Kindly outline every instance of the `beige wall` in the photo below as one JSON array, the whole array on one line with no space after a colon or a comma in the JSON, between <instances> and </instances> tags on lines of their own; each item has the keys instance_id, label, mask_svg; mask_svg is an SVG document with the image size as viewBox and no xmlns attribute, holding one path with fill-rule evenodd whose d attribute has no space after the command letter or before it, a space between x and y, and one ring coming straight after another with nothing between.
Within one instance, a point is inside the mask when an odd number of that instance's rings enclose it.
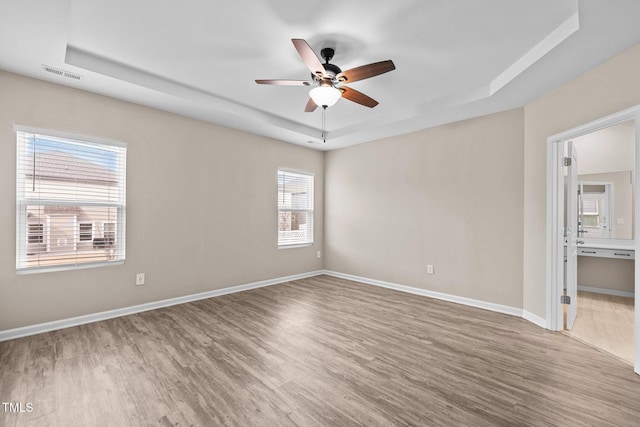
<instances>
[{"instance_id":1,"label":"beige wall","mask_svg":"<svg viewBox=\"0 0 640 427\"><path fill-rule=\"evenodd\" d=\"M586 256L578 256L577 265L578 265L577 276L577 282L579 286L585 286L597 288L629 292L634 292L634 276L635 264L633 260L605 258Z\"/></svg>"},{"instance_id":2,"label":"beige wall","mask_svg":"<svg viewBox=\"0 0 640 427\"><path fill-rule=\"evenodd\" d=\"M0 305L0 330L55 320L277 277L326 268L337 271L515 307L544 318L546 314L546 137L632 106L640 104L640 44L528 104L522 108L326 153L312 150L132 104L0 71ZM15 137L13 123L129 142L128 171L127 261L123 266L20 276L15 274ZM316 227L314 247L291 250L276 249L275 171L279 166L310 171L316 174ZM138 288L133 285L136 272L147 273L147 285ZM315 257L316 250L323 250L323 232L326 237L325 263ZM435 264L435 275L426 275L426 264ZM327 188L323 209L323 183Z\"/></svg>"},{"instance_id":3,"label":"beige wall","mask_svg":"<svg viewBox=\"0 0 640 427\"><path fill-rule=\"evenodd\" d=\"M544 318L546 317L546 169L547 137L599 118L625 109L640 104L640 45L637 45L584 74L528 104L524 109L524 265L524 310Z\"/></svg>"},{"instance_id":4,"label":"beige wall","mask_svg":"<svg viewBox=\"0 0 640 427\"><path fill-rule=\"evenodd\" d=\"M316 250L323 250L323 156L320 152L109 98L0 71L0 247L0 330L35 324L273 278L319 270L324 260L316 258ZM14 124L36 127L127 142L127 257L125 265L51 273L15 275L15 160L16 154ZM315 207L315 242L312 247L282 250L277 249L276 171L279 166L314 172L316 177ZM139 272L146 272L146 284L136 288L134 275Z\"/></svg>"},{"instance_id":5,"label":"beige wall","mask_svg":"<svg viewBox=\"0 0 640 427\"><path fill-rule=\"evenodd\" d=\"M522 308L523 204L523 110L516 109L330 152L325 157L325 221L326 269L504 305ZM427 275L427 264L435 265L435 274Z\"/></svg>"},{"instance_id":6,"label":"beige wall","mask_svg":"<svg viewBox=\"0 0 640 427\"><path fill-rule=\"evenodd\" d=\"M521 308L530 313L546 319L546 171L547 137L640 103L640 44L526 105L523 109L453 124L327 153L326 158L326 265L328 269ZM513 213L509 218L490 209L492 204ZM501 122L494 136L481 132L497 122ZM426 264L435 264L436 275L426 274ZM479 195L484 188L488 198L482 199ZM499 180L489 178L503 173Z\"/></svg>"}]
</instances>

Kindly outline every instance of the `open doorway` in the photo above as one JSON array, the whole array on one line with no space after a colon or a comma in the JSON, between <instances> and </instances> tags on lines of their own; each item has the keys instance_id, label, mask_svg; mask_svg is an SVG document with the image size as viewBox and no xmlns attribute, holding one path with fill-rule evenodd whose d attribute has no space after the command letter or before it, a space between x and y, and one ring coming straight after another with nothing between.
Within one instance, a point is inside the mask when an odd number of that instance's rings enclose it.
<instances>
[{"instance_id":1,"label":"open doorway","mask_svg":"<svg viewBox=\"0 0 640 427\"><path fill-rule=\"evenodd\" d=\"M640 106L638 106L558 134L548 138L548 223L547 325L550 330L566 330L575 337L600 348L634 365L636 373L640 373L639 336L640 312L634 298L639 288L636 274L638 231L638 189L636 173L639 164L638 133Z\"/></svg>"},{"instance_id":2,"label":"open doorway","mask_svg":"<svg viewBox=\"0 0 640 427\"><path fill-rule=\"evenodd\" d=\"M634 231L633 210L635 203L633 187L635 172L635 120L628 120L563 142L566 154L570 146L577 152L576 173L577 194L569 194L565 184L565 207L570 196L575 198L577 219L576 232L578 241L576 280L577 280L576 315L572 326L565 315L564 329L570 336L601 349L630 364L634 364L634 341L633 337L635 269L633 242ZM569 227L567 215L569 209L565 209L565 231Z\"/></svg>"}]
</instances>

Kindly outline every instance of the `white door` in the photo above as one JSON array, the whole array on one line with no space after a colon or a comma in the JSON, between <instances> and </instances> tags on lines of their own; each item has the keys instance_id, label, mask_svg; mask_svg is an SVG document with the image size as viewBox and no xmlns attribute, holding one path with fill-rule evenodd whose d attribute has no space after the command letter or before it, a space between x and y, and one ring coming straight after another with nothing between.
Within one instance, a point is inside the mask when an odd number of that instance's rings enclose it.
<instances>
[{"instance_id":1,"label":"white door","mask_svg":"<svg viewBox=\"0 0 640 427\"><path fill-rule=\"evenodd\" d=\"M577 254L578 242L580 238L578 231L578 205L579 201L577 167L577 153L572 143L568 141L567 154L569 161L565 163L567 166L567 187L566 198L567 214L565 235L567 260L566 261L566 286L565 294L568 298L567 313L565 329L570 330L575 320L577 312Z\"/></svg>"}]
</instances>

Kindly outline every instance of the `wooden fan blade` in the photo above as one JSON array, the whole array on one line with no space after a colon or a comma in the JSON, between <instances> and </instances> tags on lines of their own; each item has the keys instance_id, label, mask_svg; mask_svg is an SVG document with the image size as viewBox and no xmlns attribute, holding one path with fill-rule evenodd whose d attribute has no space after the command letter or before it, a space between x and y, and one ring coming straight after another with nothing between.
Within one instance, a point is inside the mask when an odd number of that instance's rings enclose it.
<instances>
[{"instance_id":1,"label":"wooden fan blade","mask_svg":"<svg viewBox=\"0 0 640 427\"><path fill-rule=\"evenodd\" d=\"M349 83L368 78L391 71L395 69L394 63L390 60L373 63L344 71L336 76L340 82L349 82Z\"/></svg>"},{"instance_id":2,"label":"wooden fan blade","mask_svg":"<svg viewBox=\"0 0 640 427\"><path fill-rule=\"evenodd\" d=\"M301 39L292 39L293 44L301 57L306 66L308 67L312 74L322 77L326 77L325 70L320 60L305 40Z\"/></svg>"},{"instance_id":3,"label":"wooden fan blade","mask_svg":"<svg viewBox=\"0 0 640 427\"><path fill-rule=\"evenodd\" d=\"M317 106L313 100L310 97L305 107L305 112L314 112L317 107Z\"/></svg>"},{"instance_id":4,"label":"wooden fan blade","mask_svg":"<svg viewBox=\"0 0 640 427\"><path fill-rule=\"evenodd\" d=\"M276 85L299 86L310 86L311 82L300 80L292 80L270 79L263 79L261 80L255 80L255 82L259 84Z\"/></svg>"},{"instance_id":5,"label":"wooden fan blade","mask_svg":"<svg viewBox=\"0 0 640 427\"><path fill-rule=\"evenodd\" d=\"M342 93L342 97L351 101L362 105L368 107L372 108L379 104L377 101L362 93L356 90L344 86L339 89Z\"/></svg>"}]
</instances>

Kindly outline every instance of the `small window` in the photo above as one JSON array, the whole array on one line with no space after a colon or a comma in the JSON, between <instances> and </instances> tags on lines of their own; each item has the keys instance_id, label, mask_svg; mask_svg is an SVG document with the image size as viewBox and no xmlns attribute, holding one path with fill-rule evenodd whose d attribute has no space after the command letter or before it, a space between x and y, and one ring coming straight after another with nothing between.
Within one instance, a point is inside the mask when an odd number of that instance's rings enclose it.
<instances>
[{"instance_id":1,"label":"small window","mask_svg":"<svg viewBox=\"0 0 640 427\"><path fill-rule=\"evenodd\" d=\"M599 213L599 201L594 199L590 200L586 199L582 201L582 212L580 212L584 215L598 215Z\"/></svg>"},{"instance_id":2,"label":"small window","mask_svg":"<svg viewBox=\"0 0 640 427\"><path fill-rule=\"evenodd\" d=\"M20 272L64 269L82 266L100 265L125 259L124 233L125 229L126 145L118 142L91 140L17 126L17 225L16 269ZM104 230L96 230L97 225L105 225Z\"/></svg>"},{"instance_id":3,"label":"small window","mask_svg":"<svg viewBox=\"0 0 640 427\"><path fill-rule=\"evenodd\" d=\"M79 226L79 241L83 242L86 241L92 241L93 239L93 223L80 223Z\"/></svg>"},{"instance_id":4,"label":"small window","mask_svg":"<svg viewBox=\"0 0 640 427\"><path fill-rule=\"evenodd\" d=\"M314 176L310 174L278 170L278 243L279 247L283 247L301 245L309 245L313 243L313 202Z\"/></svg>"},{"instance_id":5,"label":"small window","mask_svg":"<svg viewBox=\"0 0 640 427\"><path fill-rule=\"evenodd\" d=\"M42 244L44 241L44 229L43 224L28 224L28 243L33 244Z\"/></svg>"}]
</instances>

